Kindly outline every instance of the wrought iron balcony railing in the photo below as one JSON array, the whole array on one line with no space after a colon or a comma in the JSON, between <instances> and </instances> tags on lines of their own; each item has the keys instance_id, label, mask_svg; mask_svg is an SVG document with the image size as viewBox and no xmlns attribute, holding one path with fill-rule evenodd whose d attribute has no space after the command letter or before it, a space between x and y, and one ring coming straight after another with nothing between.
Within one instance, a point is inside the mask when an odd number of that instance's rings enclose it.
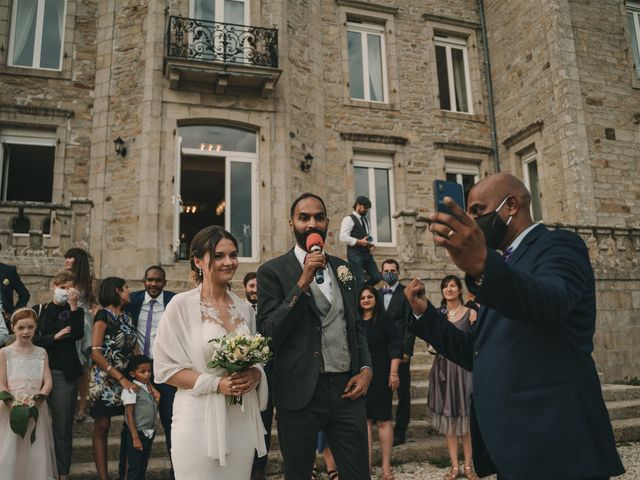
<instances>
[{"instance_id":1,"label":"wrought iron balcony railing","mask_svg":"<svg viewBox=\"0 0 640 480\"><path fill-rule=\"evenodd\" d=\"M175 16L170 16L167 35L167 56L189 60L205 62L227 63L278 68L277 29L272 29L194 19Z\"/></svg>"}]
</instances>

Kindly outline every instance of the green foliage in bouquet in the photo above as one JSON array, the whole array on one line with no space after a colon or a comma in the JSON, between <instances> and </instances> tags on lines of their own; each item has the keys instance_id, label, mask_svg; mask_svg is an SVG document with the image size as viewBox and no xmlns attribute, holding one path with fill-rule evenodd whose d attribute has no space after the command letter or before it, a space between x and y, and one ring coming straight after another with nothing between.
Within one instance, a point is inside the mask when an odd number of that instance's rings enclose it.
<instances>
[{"instance_id":1,"label":"green foliage in bouquet","mask_svg":"<svg viewBox=\"0 0 640 480\"><path fill-rule=\"evenodd\" d=\"M10 427L14 433L24 438L27 432L30 417L34 419L34 427L30 436L30 443L33 444L36 438L36 429L38 417L38 411L36 401L43 396L39 394L32 397L26 395L22 395L17 398L7 391L2 391L0 394L0 401L13 401L10 414Z\"/></svg>"}]
</instances>

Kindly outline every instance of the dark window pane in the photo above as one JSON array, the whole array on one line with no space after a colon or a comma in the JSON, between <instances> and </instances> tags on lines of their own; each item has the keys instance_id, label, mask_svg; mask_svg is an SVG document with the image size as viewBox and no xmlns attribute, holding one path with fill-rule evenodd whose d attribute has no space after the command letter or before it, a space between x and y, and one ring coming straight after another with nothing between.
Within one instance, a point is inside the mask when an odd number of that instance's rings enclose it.
<instances>
[{"instance_id":1,"label":"dark window pane","mask_svg":"<svg viewBox=\"0 0 640 480\"><path fill-rule=\"evenodd\" d=\"M6 200L25 201L52 202L52 195L53 173L55 150L53 146L10 144L5 144L4 160L7 183Z\"/></svg>"},{"instance_id":2,"label":"dark window pane","mask_svg":"<svg viewBox=\"0 0 640 480\"><path fill-rule=\"evenodd\" d=\"M200 150L213 151L232 151L252 153L256 153L256 132L254 131L230 127L213 125L200 125L196 126L186 126L180 127L179 132L182 139L182 148L196 148Z\"/></svg>"},{"instance_id":3,"label":"dark window pane","mask_svg":"<svg viewBox=\"0 0 640 480\"><path fill-rule=\"evenodd\" d=\"M40 61L40 66L44 68L60 69L60 60L64 23L64 0L46 0L45 4Z\"/></svg>"},{"instance_id":4,"label":"dark window pane","mask_svg":"<svg viewBox=\"0 0 640 480\"><path fill-rule=\"evenodd\" d=\"M436 46L436 58L438 82L438 86L440 102L440 108L446 110L451 110L451 103L449 91L449 85L447 67L446 51L445 47L440 46Z\"/></svg>"},{"instance_id":5,"label":"dark window pane","mask_svg":"<svg viewBox=\"0 0 640 480\"><path fill-rule=\"evenodd\" d=\"M33 58L35 43L35 37L37 13L37 0L19 0L16 7L16 22L14 26L13 49L13 64L21 66L33 66Z\"/></svg>"},{"instance_id":6,"label":"dark window pane","mask_svg":"<svg viewBox=\"0 0 640 480\"><path fill-rule=\"evenodd\" d=\"M355 195L357 197L362 195L365 196L370 197L369 193L369 189L368 168L362 167L354 167L354 173Z\"/></svg>"},{"instance_id":7,"label":"dark window pane","mask_svg":"<svg viewBox=\"0 0 640 480\"><path fill-rule=\"evenodd\" d=\"M236 239L238 243L238 254L242 257L252 257L252 183L251 164L246 162L237 162L231 161L230 166L231 170L230 175L230 222L229 229Z\"/></svg>"},{"instance_id":8,"label":"dark window pane","mask_svg":"<svg viewBox=\"0 0 640 480\"><path fill-rule=\"evenodd\" d=\"M376 208L377 242L392 242L391 219L391 214L389 176L387 169L374 169Z\"/></svg>"},{"instance_id":9,"label":"dark window pane","mask_svg":"<svg viewBox=\"0 0 640 480\"><path fill-rule=\"evenodd\" d=\"M535 160L527 163L526 167L528 172L529 182L529 187L531 195L532 216L534 221L538 221L542 219L541 196L539 185L539 179L537 166L537 162Z\"/></svg>"},{"instance_id":10,"label":"dark window pane","mask_svg":"<svg viewBox=\"0 0 640 480\"><path fill-rule=\"evenodd\" d=\"M364 90L363 63L362 52L362 36L359 32L347 31L348 39L349 71L349 76L350 92L351 98L358 99L365 99Z\"/></svg>"}]
</instances>

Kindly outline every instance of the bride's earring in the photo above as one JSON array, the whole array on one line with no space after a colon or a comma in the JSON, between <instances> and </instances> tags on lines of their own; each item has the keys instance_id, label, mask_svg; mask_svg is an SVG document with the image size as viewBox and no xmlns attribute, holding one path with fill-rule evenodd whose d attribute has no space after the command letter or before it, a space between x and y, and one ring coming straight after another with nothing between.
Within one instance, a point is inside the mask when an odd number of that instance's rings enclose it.
<instances>
[{"instance_id":1,"label":"bride's earring","mask_svg":"<svg viewBox=\"0 0 640 480\"><path fill-rule=\"evenodd\" d=\"M201 277L203 276L202 272L202 268L198 267L198 276Z\"/></svg>"}]
</instances>

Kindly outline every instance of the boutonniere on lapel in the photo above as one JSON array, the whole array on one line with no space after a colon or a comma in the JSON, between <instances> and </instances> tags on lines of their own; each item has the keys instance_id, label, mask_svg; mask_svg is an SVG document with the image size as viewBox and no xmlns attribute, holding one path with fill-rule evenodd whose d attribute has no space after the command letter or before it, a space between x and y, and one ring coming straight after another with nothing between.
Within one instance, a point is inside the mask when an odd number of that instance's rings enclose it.
<instances>
[{"instance_id":1,"label":"boutonniere on lapel","mask_svg":"<svg viewBox=\"0 0 640 480\"><path fill-rule=\"evenodd\" d=\"M351 271L348 266L344 265L339 265L336 270L336 274L339 281L347 290L351 290L352 282L354 277Z\"/></svg>"},{"instance_id":2,"label":"boutonniere on lapel","mask_svg":"<svg viewBox=\"0 0 640 480\"><path fill-rule=\"evenodd\" d=\"M11 283L10 282L8 278L6 278L2 281L2 285L6 287L7 286Z\"/></svg>"}]
</instances>

